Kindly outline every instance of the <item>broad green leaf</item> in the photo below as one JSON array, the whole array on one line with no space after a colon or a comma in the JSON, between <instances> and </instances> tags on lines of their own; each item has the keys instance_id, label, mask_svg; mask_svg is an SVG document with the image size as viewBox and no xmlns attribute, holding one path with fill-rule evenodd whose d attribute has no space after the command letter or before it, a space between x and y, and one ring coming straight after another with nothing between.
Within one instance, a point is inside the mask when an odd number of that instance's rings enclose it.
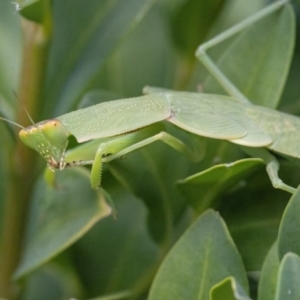
<instances>
[{"instance_id":1,"label":"broad green leaf","mask_svg":"<svg viewBox=\"0 0 300 300\"><path fill-rule=\"evenodd\" d=\"M107 295L129 289L141 288L144 285L148 287L160 261L160 251L157 245L153 241L147 229L147 211L143 203L129 192L123 189L118 182L111 183L110 177L107 171L103 179L103 184L109 191L115 201L116 212L116 218L107 218L100 222L72 247L72 252L77 268L80 277L90 295Z\"/></svg>"},{"instance_id":2,"label":"broad green leaf","mask_svg":"<svg viewBox=\"0 0 300 300\"><path fill-rule=\"evenodd\" d=\"M152 285L149 296L149 300L162 299L166 300L171 299L189 300L198 299L204 300L209 299L209 293L211 288L226 277L231 276L236 277L243 288L248 292L248 285L245 271L241 259L229 234L225 224L217 212L209 210L197 219L193 225L189 228L170 251L161 265Z\"/></svg>"},{"instance_id":3,"label":"broad green leaf","mask_svg":"<svg viewBox=\"0 0 300 300\"><path fill-rule=\"evenodd\" d=\"M213 287L212 288L210 292L210 300L251 300L242 287L241 287L236 279L232 277L228 277L217 284Z\"/></svg>"},{"instance_id":4,"label":"broad green leaf","mask_svg":"<svg viewBox=\"0 0 300 300\"><path fill-rule=\"evenodd\" d=\"M293 253L286 253L281 262L278 274L278 279L277 284L276 295L275 300L296 300L300 299L300 284L299 286L300 278L300 257Z\"/></svg>"},{"instance_id":5,"label":"broad green leaf","mask_svg":"<svg viewBox=\"0 0 300 300\"><path fill-rule=\"evenodd\" d=\"M234 240L243 258L247 271L256 271L261 269L264 260L271 246L277 238L278 230L283 212L290 197L289 193L273 188L264 166L263 166L246 179L244 180L233 190L228 195L224 195L219 203L218 209L223 217ZM299 166L294 163L281 160L280 173L282 179L293 186L300 182L299 171ZM253 245L255 245L255 251L253 251Z\"/></svg>"},{"instance_id":6,"label":"broad green leaf","mask_svg":"<svg viewBox=\"0 0 300 300\"><path fill-rule=\"evenodd\" d=\"M52 43L47 64L48 68L46 76L46 86L44 90L44 96L46 105L45 112L49 115L49 111L53 111L53 98L59 103L55 109L54 116L72 109L82 96L98 79L99 74L105 63L116 47L143 18L152 4L153 0L109 0L104 1L90 0L88 5L74 1L68 0L66 1L56 1L54 7L53 15L55 23Z\"/></svg>"},{"instance_id":7,"label":"broad green leaf","mask_svg":"<svg viewBox=\"0 0 300 300\"><path fill-rule=\"evenodd\" d=\"M192 207L199 213L215 204L216 200L220 198L225 191L225 193L239 181L253 172L257 168L262 165L263 161L260 159L251 158L237 161L232 163L217 165L199 173L177 182L177 186Z\"/></svg>"},{"instance_id":8,"label":"broad green leaf","mask_svg":"<svg viewBox=\"0 0 300 300\"><path fill-rule=\"evenodd\" d=\"M170 35L170 25L166 18L166 12L161 9L161 1L156 1L156 5L153 6L135 30L133 30L127 38L116 49L105 65L93 88L98 88L112 90L122 95L119 99L126 97L138 96L142 94L142 89L145 85L166 86L170 87L174 85L176 74L178 58L178 53L174 47ZM167 1L173 4L176 1L171 1Z\"/></svg>"},{"instance_id":9,"label":"broad green leaf","mask_svg":"<svg viewBox=\"0 0 300 300\"><path fill-rule=\"evenodd\" d=\"M242 32L230 45L216 60L218 66L240 91L248 97L254 103L273 108L277 106L285 84L291 61L294 46L295 32L295 23L293 10L290 5L287 5L275 13L257 22L247 29ZM217 84L211 76L205 83L205 91L224 94L224 91L220 88L216 88Z\"/></svg>"},{"instance_id":10,"label":"broad green leaf","mask_svg":"<svg viewBox=\"0 0 300 300\"><path fill-rule=\"evenodd\" d=\"M265 260L263 265L262 270L260 277L258 289L258 299L261 300L274 300L275 296L276 289L277 283L277 278L279 266L280 262L279 261L277 247L277 243L274 243L269 252Z\"/></svg>"},{"instance_id":11,"label":"broad green leaf","mask_svg":"<svg viewBox=\"0 0 300 300\"><path fill-rule=\"evenodd\" d=\"M39 300L41 299L46 300L70 299L75 297L81 299L83 294L83 288L81 283L77 275L76 270L72 264L72 260L68 259L67 263L65 257L68 256L63 254L59 256L59 257L44 265L36 271L31 273L30 275L26 277L26 286L22 293L22 300Z\"/></svg>"},{"instance_id":12,"label":"broad green leaf","mask_svg":"<svg viewBox=\"0 0 300 300\"><path fill-rule=\"evenodd\" d=\"M299 240L300 232L300 221L299 217L300 211L300 185L296 191L291 198L283 214L279 230L278 239L278 248L279 258L282 259L285 254L289 252L294 252L300 255L300 238Z\"/></svg>"},{"instance_id":13,"label":"broad green leaf","mask_svg":"<svg viewBox=\"0 0 300 300\"><path fill-rule=\"evenodd\" d=\"M40 181L36 189L32 206L29 225L27 229L27 236L25 250L20 264L15 274L15 278L18 279L39 266L49 260L72 244L85 234L91 227L101 219L110 214L111 210L107 205L103 194L95 191L91 189L88 172L84 169L77 168L75 169L67 169L62 172L57 172L56 177L56 187L47 186L43 180Z\"/></svg>"}]
</instances>

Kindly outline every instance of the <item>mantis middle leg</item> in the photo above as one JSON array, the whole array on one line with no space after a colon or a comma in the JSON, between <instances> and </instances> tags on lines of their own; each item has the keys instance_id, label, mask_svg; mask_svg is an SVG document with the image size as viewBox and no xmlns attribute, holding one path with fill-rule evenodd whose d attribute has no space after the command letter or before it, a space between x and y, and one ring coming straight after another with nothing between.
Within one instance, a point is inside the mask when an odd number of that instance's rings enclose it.
<instances>
[{"instance_id":1,"label":"mantis middle leg","mask_svg":"<svg viewBox=\"0 0 300 300\"><path fill-rule=\"evenodd\" d=\"M279 168L279 163L273 155L266 149L262 148L258 148L242 147L243 151L250 155L250 156L257 157L263 159L266 165L266 170L273 186L275 188L277 188L288 192L292 194L296 191L296 189L286 184L280 179L278 174Z\"/></svg>"}]
</instances>

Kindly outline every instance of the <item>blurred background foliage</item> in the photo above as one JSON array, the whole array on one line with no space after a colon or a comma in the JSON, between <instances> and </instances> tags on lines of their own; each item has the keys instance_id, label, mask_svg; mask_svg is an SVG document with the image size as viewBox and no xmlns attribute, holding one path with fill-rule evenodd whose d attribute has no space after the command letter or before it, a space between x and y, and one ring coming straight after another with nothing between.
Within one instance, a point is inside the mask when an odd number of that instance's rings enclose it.
<instances>
[{"instance_id":1,"label":"blurred background foliage","mask_svg":"<svg viewBox=\"0 0 300 300\"><path fill-rule=\"evenodd\" d=\"M20 143L14 126L1 121L0 172L0 298L7 299L146 299L151 285L150 299L189 299L196 299L200 286L204 286L201 299L209 299L209 290L213 289L210 299L247 299L248 280L252 299L257 299L258 279L265 257L270 249L259 285L258 299L274 299L276 286L281 286L273 277L284 278L290 265L298 266L298 255L283 256L290 251L300 254L298 248L290 248L291 240L281 238L289 235L289 221L296 219L298 197L294 195L292 208L281 217L291 195L272 188L263 163L258 159L248 159L238 146L216 140L198 138L203 146L203 160L196 165L161 143L156 143L118 160L107 164L103 174L103 190L93 191L90 187L88 169L80 168L56 173L56 187L48 186L43 179L44 161ZM210 76L194 55L198 45L261 9L272 1L198 0L88 0L84 1L58 0L27 0L15 2L0 0L0 115L25 126L30 125L24 106L36 122L85 106L104 101L141 95L143 87L147 85L187 91L202 91L226 94ZM210 53L213 58L238 87L255 103L283 110L296 115L300 113L299 96L299 43L294 31L293 14L291 8L285 8L248 30L212 49ZM281 159L281 177L290 185L297 186L300 181L299 162ZM222 289L239 286L245 293L239 298L223 298ZM188 143L191 135L168 124L163 124L169 132ZM284 256L280 269L276 245L270 250L277 237L281 225L280 259ZM111 197L118 213L114 219L106 200ZM187 277L176 276L175 266L184 271ZM202 273L204 261L208 264L209 273ZM211 258L203 258L207 244ZM295 3L293 7L295 15L299 15L299 7ZM223 164L237 161L230 169ZM209 208L217 210L220 214L209 211L201 214ZM77 147L73 138L70 147ZM187 177L206 170L194 177Z\"/></svg>"}]
</instances>

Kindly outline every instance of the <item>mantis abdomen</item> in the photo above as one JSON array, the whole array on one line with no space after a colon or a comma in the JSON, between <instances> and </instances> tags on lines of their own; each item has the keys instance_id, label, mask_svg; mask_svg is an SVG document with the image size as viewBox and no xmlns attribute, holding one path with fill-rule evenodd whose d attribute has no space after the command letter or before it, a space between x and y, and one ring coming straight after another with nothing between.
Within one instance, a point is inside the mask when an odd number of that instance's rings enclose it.
<instances>
[{"instance_id":1,"label":"mantis abdomen","mask_svg":"<svg viewBox=\"0 0 300 300\"><path fill-rule=\"evenodd\" d=\"M254 106L246 109L246 113L247 117L255 122L260 127L262 131L269 135L273 141L268 145L266 145L267 148L275 151L279 153L287 155L293 157L300 158L300 143L296 142L300 140L300 120L298 117L284 113L264 107L258 106Z\"/></svg>"}]
</instances>

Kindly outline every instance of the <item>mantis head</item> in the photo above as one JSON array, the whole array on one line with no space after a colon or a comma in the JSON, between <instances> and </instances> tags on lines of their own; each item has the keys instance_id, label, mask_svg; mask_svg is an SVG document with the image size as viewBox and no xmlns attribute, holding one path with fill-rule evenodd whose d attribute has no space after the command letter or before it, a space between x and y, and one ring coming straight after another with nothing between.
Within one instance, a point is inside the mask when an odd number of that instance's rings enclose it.
<instances>
[{"instance_id":1,"label":"mantis head","mask_svg":"<svg viewBox=\"0 0 300 300\"><path fill-rule=\"evenodd\" d=\"M52 120L48 120L34 124L26 128L20 129L19 136L23 143L30 148L38 152L47 162L48 167L53 171L59 168L60 170L64 169L66 165L65 158L65 153L68 143L69 133L65 127L60 121L55 119L50 119Z\"/></svg>"}]
</instances>

